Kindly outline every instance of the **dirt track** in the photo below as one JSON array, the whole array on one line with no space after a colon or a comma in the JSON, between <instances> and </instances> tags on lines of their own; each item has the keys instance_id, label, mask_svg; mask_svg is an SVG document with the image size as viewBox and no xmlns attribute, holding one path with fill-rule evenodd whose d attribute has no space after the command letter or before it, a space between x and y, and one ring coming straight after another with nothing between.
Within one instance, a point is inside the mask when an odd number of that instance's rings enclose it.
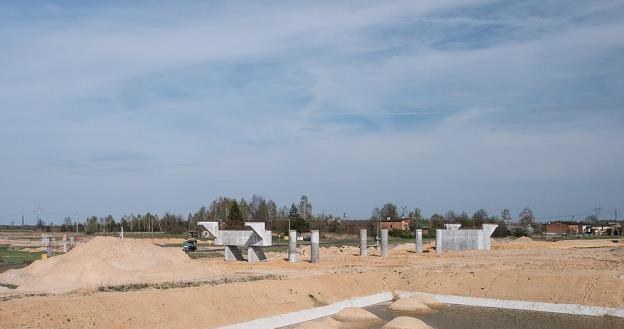
<instances>
[{"instance_id":1,"label":"dirt track","mask_svg":"<svg viewBox=\"0 0 624 329\"><path fill-rule=\"evenodd\" d=\"M86 291L37 297L23 297L0 302L0 328L32 328L55 327L74 328L208 328L330 303L352 297L395 289L422 291L458 295L617 307L624 307L624 250L622 242L596 241L537 242L523 241L493 243L494 251L443 253L442 257L431 253L418 255L412 252L410 245L395 248L387 259L374 256L363 259L356 255L355 248L321 250L321 264L314 265L302 260L294 265L283 260L284 254L271 254L270 262L251 265L245 263L225 264L221 259L195 260L195 266L206 269L206 278L222 275L239 277L266 274L281 274L285 279L254 281L161 290L153 289L122 292L100 292Z\"/></svg>"}]
</instances>

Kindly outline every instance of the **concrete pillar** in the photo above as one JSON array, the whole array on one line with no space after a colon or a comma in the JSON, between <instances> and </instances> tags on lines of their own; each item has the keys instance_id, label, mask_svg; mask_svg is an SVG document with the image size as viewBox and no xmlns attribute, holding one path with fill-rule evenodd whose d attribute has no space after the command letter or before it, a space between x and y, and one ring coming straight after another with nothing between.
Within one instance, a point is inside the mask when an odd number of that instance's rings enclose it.
<instances>
[{"instance_id":1,"label":"concrete pillar","mask_svg":"<svg viewBox=\"0 0 624 329\"><path fill-rule=\"evenodd\" d=\"M296 262L297 248L296 249L297 238L297 234L296 230L290 230L289 233L289 244L288 257L290 262Z\"/></svg>"},{"instance_id":2,"label":"concrete pillar","mask_svg":"<svg viewBox=\"0 0 624 329\"><path fill-rule=\"evenodd\" d=\"M443 230L441 229L436 229L436 238L435 242L436 254L441 254L442 250L442 238Z\"/></svg>"},{"instance_id":3,"label":"concrete pillar","mask_svg":"<svg viewBox=\"0 0 624 329\"><path fill-rule=\"evenodd\" d=\"M388 229L382 229L381 232L381 249L380 256L383 257L387 257L388 255Z\"/></svg>"},{"instance_id":4,"label":"concrete pillar","mask_svg":"<svg viewBox=\"0 0 624 329\"><path fill-rule=\"evenodd\" d=\"M240 250L237 246L227 245L225 246L224 247L224 260L227 261L240 261L244 260L244 259Z\"/></svg>"},{"instance_id":5,"label":"concrete pillar","mask_svg":"<svg viewBox=\"0 0 624 329\"><path fill-rule=\"evenodd\" d=\"M416 251L417 253L421 253L423 252L422 241L422 229L416 229L415 235L416 243Z\"/></svg>"},{"instance_id":6,"label":"concrete pillar","mask_svg":"<svg viewBox=\"0 0 624 329\"><path fill-rule=\"evenodd\" d=\"M320 240L319 235L319 230L312 230L311 233L311 263L319 263L319 244Z\"/></svg>"},{"instance_id":7,"label":"concrete pillar","mask_svg":"<svg viewBox=\"0 0 624 329\"><path fill-rule=\"evenodd\" d=\"M360 256L367 256L367 229L360 229Z\"/></svg>"},{"instance_id":8,"label":"concrete pillar","mask_svg":"<svg viewBox=\"0 0 624 329\"><path fill-rule=\"evenodd\" d=\"M253 263L261 261L266 261L267 259L262 249L262 247L254 246L250 246L249 248L248 246L247 260L249 263Z\"/></svg>"}]
</instances>

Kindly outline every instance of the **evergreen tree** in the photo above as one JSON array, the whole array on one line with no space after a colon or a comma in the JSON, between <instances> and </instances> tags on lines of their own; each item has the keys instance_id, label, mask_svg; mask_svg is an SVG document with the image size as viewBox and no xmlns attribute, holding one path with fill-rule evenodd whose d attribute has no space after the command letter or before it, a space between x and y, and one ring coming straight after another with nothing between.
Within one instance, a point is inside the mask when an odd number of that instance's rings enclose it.
<instances>
[{"instance_id":1,"label":"evergreen tree","mask_svg":"<svg viewBox=\"0 0 624 329\"><path fill-rule=\"evenodd\" d=\"M295 230L299 233L305 232L309 231L309 223L304 220L299 213L298 209L295 205L294 202L291 206L289 213L288 219L290 220L290 226L291 230Z\"/></svg>"},{"instance_id":2,"label":"evergreen tree","mask_svg":"<svg viewBox=\"0 0 624 329\"><path fill-rule=\"evenodd\" d=\"M235 228L237 229L244 228L244 222L242 214L240 209L236 200L234 199L230 208L230 210L228 214L228 227L231 228Z\"/></svg>"}]
</instances>

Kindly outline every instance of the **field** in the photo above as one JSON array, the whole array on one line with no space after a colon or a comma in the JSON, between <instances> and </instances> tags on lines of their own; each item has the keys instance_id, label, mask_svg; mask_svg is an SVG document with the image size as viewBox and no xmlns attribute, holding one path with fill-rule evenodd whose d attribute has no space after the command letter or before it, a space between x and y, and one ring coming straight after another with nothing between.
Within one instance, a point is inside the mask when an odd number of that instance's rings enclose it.
<instances>
[{"instance_id":1,"label":"field","mask_svg":"<svg viewBox=\"0 0 624 329\"><path fill-rule=\"evenodd\" d=\"M438 256L433 252L431 243L424 244L427 252L415 254L413 244L398 240L393 241L389 258L378 257L375 248L369 248L369 257L361 258L356 247L329 244L321 249L321 261L318 265L309 263L309 247L301 246L297 263L288 263L281 246L267 253L269 261L255 264L242 262L225 263L222 258L211 257L189 258L177 248L161 248L162 240L98 238L75 248L67 254L36 263L21 271L8 271L0 275L0 282L13 280L18 289L4 289L0 294L0 328L34 328L53 327L74 328L210 328L332 303L352 297L394 290L409 290L454 295L613 307L624 308L624 244L621 239L544 241L533 241L528 238L492 240L492 251L446 252Z\"/></svg>"}]
</instances>

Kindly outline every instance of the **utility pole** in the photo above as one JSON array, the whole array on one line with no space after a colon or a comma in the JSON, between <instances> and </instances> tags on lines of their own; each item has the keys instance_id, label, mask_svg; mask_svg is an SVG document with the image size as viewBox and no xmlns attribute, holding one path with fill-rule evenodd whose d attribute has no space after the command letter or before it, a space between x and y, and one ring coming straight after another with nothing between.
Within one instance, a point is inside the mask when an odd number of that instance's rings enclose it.
<instances>
[{"instance_id":1,"label":"utility pole","mask_svg":"<svg viewBox=\"0 0 624 329\"><path fill-rule=\"evenodd\" d=\"M597 219L599 219L600 214L602 210L603 209L597 206L595 206L595 208L593 210L595 214Z\"/></svg>"}]
</instances>

